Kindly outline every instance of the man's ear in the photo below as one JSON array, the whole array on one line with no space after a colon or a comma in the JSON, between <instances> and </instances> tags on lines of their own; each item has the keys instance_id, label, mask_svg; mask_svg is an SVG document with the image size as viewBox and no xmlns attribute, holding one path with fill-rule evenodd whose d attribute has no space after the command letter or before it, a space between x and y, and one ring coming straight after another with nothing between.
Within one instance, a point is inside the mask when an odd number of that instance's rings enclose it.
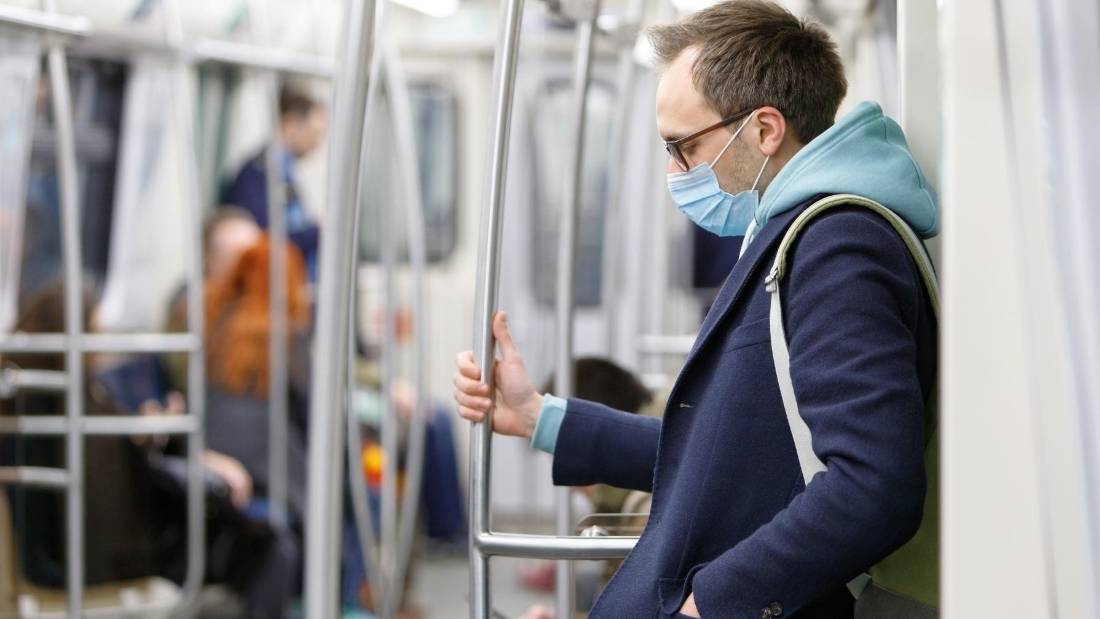
<instances>
[{"instance_id":1,"label":"man's ear","mask_svg":"<svg viewBox=\"0 0 1100 619\"><path fill-rule=\"evenodd\" d=\"M756 113L754 132L761 152L767 156L775 156L786 138L788 129L785 117L779 110L771 106L766 106L759 109Z\"/></svg>"}]
</instances>

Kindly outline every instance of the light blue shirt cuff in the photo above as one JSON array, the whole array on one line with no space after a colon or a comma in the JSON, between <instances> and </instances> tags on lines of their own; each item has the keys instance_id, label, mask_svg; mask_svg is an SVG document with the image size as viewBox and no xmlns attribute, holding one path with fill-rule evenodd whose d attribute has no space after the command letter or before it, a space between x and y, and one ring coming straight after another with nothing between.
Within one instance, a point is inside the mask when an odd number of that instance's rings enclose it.
<instances>
[{"instance_id":1,"label":"light blue shirt cuff","mask_svg":"<svg viewBox=\"0 0 1100 619\"><path fill-rule=\"evenodd\" d=\"M566 412L567 400L549 394L545 394L543 400L531 441L531 447L550 454L554 454L558 435Z\"/></svg>"}]
</instances>

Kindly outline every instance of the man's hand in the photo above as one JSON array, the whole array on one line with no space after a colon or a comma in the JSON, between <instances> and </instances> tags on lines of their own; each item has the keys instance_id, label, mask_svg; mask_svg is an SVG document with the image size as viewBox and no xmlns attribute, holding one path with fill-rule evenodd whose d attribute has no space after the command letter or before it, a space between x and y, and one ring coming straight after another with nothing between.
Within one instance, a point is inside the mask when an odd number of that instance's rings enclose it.
<instances>
[{"instance_id":1,"label":"man's hand","mask_svg":"<svg viewBox=\"0 0 1100 619\"><path fill-rule=\"evenodd\" d=\"M681 614L695 618L700 618L701 614L696 607L693 594L689 595L679 612Z\"/></svg>"},{"instance_id":2,"label":"man's hand","mask_svg":"<svg viewBox=\"0 0 1100 619\"><path fill-rule=\"evenodd\" d=\"M489 411L493 409L493 430L501 434L530 438L533 432L542 403L542 396L535 391L520 354L514 343L503 311L494 315L493 332L502 356L494 364L495 392L491 400L488 386L481 381L481 371L472 351L461 352L456 359L457 372L454 377L454 397L461 417L473 422L482 422Z\"/></svg>"}]
</instances>

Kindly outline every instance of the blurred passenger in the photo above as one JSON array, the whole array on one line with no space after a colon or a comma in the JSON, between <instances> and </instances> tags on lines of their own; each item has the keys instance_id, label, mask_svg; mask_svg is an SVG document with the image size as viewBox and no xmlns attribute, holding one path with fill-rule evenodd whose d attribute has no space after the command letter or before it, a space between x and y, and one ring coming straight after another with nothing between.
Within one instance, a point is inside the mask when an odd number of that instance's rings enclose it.
<instances>
[{"instance_id":1,"label":"blurred passenger","mask_svg":"<svg viewBox=\"0 0 1100 619\"><path fill-rule=\"evenodd\" d=\"M186 569L186 460L175 455L164 437L90 437L85 439L85 583L92 586L157 575L182 583ZM296 563L287 560L283 538L266 524L247 520L239 513L251 500L252 480L240 462L208 448L201 456L206 474L206 581L227 583L243 595L248 619L270 619L279 617L288 600ZM56 588L65 586L64 494L15 486L9 489L22 578L32 584ZM25 304L15 330L30 333L56 333L64 330L64 290L60 282L49 285ZM0 458L4 464L55 467L65 466L63 437L15 437L3 442ZM64 415L64 393L23 391L8 400L0 400L0 415ZM91 355L85 369L84 415L126 414L124 408L96 377L97 356ZM66 369L62 354L24 353L0 357L2 367L54 371ZM168 394L163 405L152 398L129 412L144 415L181 414L186 406L181 394ZM83 291L83 330L94 333L95 297L88 287Z\"/></svg>"},{"instance_id":2,"label":"blurred passenger","mask_svg":"<svg viewBox=\"0 0 1100 619\"><path fill-rule=\"evenodd\" d=\"M666 399L655 397L633 373L609 359L594 357L576 359L574 366L574 391L576 397L608 406L621 411L653 417L660 417ZM638 535L646 519L645 515L626 518L613 518L613 514L647 514L649 510L650 493L602 484L578 487L592 504L592 513L603 515L596 524L605 528L620 529L609 531L613 535ZM554 589L556 574L553 561L546 561L532 569L521 572L520 576L524 585L535 590L550 591ZM586 609L594 599L594 595L610 578L622 562L618 560L604 561L604 568L596 586L586 585L578 572L578 608ZM545 393L555 391L556 378L552 374L541 390Z\"/></svg>"},{"instance_id":3,"label":"blurred passenger","mask_svg":"<svg viewBox=\"0 0 1100 619\"><path fill-rule=\"evenodd\" d=\"M419 510L413 546L406 568L397 617L401 619L418 619L422 614L411 602L411 595L426 541L433 552L465 552L466 529L464 500L461 493L450 413L433 404L422 411L427 414ZM386 455L382 445L381 426L388 405L382 391L381 369L375 357L380 351L382 331L387 327L381 314L376 314L366 334L357 340L357 386L350 404L360 423L363 444L360 467L368 492L368 500L377 534L381 518L382 470ZM361 559L359 537L348 497L346 505L342 596L346 608L355 608L375 612L374 600L380 597L371 590L367 570ZM407 437L417 408L416 387L401 378L396 378L389 393L390 404L403 426L400 435ZM415 328L408 311L403 308L397 312L393 324L395 343L399 346L409 344ZM403 500L406 484L405 473L410 460L406 444L398 450L398 501Z\"/></svg>"},{"instance_id":4,"label":"blurred passenger","mask_svg":"<svg viewBox=\"0 0 1100 619\"><path fill-rule=\"evenodd\" d=\"M244 252L227 275L208 280L205 296L206 315L205 344L207 380L206 421L206 438L208 446L241 461L253 479L256 497L267 498L270 485L268 432L269 404L270 270L271 240L262 234L260 240ZM291 524L299 528L304 512L305 490L305 442L309 393L309 311L305 271L301 253L291 245L287 253L288 373L287 493ZM268 507L261 501L251 506L258 517Z\"/></svg>"},{"instance_id":5,"label":"blurred passenger","mask_svg":"<svg viewBox=\"0 0 1100 619\"><path fill-rule=\"evenodd\" d=\"M85 462L95 462L96 475L85 475L84 529L96 533L85 537L85 571L87 584L92 585L154 575L163 561L162 549L158 548L152 510L144 484L147 480L139 464L142 455L139 448L123 437L96 437L85 440ZM63 493L12 485L8 489L16 535L17 563L22 569L22 575L29 583L49 587L63 587L65 582L65 498ZM55 282L43 287L22 306L14 331L29 333L55 333L64 331L64 297L61 283ZM12 437L4 440L4 464L20 466L60 467L65 465L65 445L62 437ZM65 393L27 390L16 393L10 400L0 400L0 414L7 415L65 415ZM64 355L57 353L4 354L0 362L5 369L65 371ZM85 415L110 414L112 406L97 387L86 366L83 395ZM84 295L82 327L90 330L94 306L89 288Z\"/></svg>"},{"instance_id":6,"label":"blurred passenger","mask_svg":"<svg viewBox=\"0 0 1100 619\"><path fill-rule=\"evenodd\" d=\"M205 221L202 229L203 273L204 282L223 277L231 273L242 253L261 239L262 231L248 212L234 206L224 206L214 211ZM165 332L186 332L188 328L187 319L187 285L185 280L173 295L169 306ZM187 367L187 353L171 353L163 356L167 383L170 390L184 391L186 387Z\"/></svg>"},{"instance_id":7,"label":"blurred passenger","mask_svg":"<svg viewBox=\"0 0 1100 619\"><path fill-rule=\"evenodd\" d=\"M210 215L204 224L202 232L203 252L203 275L206 280L221 278L229 274L234 268L243 253L258 242L263 232L249 213L241 208L230 206L223 206Z\"/></svg>"},{"instance_id":8,"label":"blurred passenger","mask_svg":"<svg viewBox=\"0 0 1100 619\"><path fill-rule=\"evenodd\" d=\"M327 109L305 87L287 82L282 88L279 97L279 111L280 117L278 142L281 163L278 171L286 199L286 221L288 236L303 254L310 280L315 280L318 251L319 229L305 209L296 185L295 174L296 162L314 151L323 143L328 123ZM238 206L250 213L261 227L267 230L269 223L267 173L267 154L270 144L245 164L228 187L224 202Z\"/></svg>"},{"instance_id":9,"label":"blurred passenger","mask_svg":"<svg viewBox=\"0 0 1100 619\"><path fill-rule=\"evenodd\" d=\"M608 359L593 357L576 359L574 366L574 397L602 404L621 411L659 417L663 409L664 401L656 402L654 396L633 373ZM582 487L592 502L595 513L604 514L619 513L631 490L603 484ZM553 392L555 388L555 379L552 375L542 389L542 393Z\"/></svg>"}]
</instances>

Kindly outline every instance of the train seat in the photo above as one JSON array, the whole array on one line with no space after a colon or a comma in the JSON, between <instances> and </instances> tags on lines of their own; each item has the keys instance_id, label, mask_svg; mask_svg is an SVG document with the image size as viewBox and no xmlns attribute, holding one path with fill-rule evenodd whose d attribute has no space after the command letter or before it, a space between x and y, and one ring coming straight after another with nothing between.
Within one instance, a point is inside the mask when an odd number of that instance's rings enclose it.
<instances>
[{"instance_id":1,"label":"train seat","mask_svg":"<svg viewBox=\"0 0 1100 619\"><path fill-rule=\"evenodd\" d=\"M0 488L0 619L66 619L66 593L64 589L44 588L27 583L23 578L15 547L15 537L7 494ZM139 617L153 619L168 618L182 599L182 592L178 586L164 578L150 577L87 587L85 591L84 618L126 618Z\"/></svg>"}]
</instances>

